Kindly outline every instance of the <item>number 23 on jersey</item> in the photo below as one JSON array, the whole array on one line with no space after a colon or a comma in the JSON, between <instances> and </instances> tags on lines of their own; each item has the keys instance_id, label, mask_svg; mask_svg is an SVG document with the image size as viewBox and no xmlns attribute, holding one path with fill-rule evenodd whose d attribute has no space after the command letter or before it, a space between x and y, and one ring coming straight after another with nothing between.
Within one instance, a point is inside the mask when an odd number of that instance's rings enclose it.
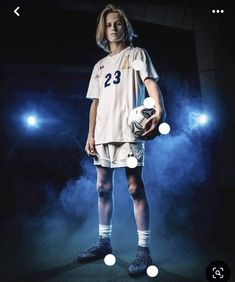
<instances>
[{"instance_id":1,"label":"number 23 on jersey","mask_svg":"<svg viewBox=\"0 0 235 282\"><path fill-rule=\"evenodd\" d=\"M105 88L109 86L113 83L113 84L117 84L120 83L121 73L118 69L114 74L110 73L108 73L105 77L105 81L104 86Z\"/></svg>"}]
</instances>

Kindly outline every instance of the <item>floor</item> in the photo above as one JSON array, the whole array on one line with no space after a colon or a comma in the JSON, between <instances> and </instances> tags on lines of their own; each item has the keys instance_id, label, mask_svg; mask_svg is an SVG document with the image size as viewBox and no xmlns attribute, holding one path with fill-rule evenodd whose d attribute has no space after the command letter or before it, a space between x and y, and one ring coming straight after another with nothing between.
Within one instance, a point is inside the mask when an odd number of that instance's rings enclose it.
<instances>
[{"instance_id":1,"label":"floor","mask_svg":"<svg viewBox=\"0 0 235 282\"><path fill-rule=\"evenodd\" d=\"M205 277L205 270L207 265L212 261L219 257L215 255L217 250L210 250L200 247L198 243L180 233L173 237L166 238L161 232L152 236L151 251L154 265L158 266L159 272L155 278L148 277L132 278L127 273L128 266L135 254L136 245L134 240L130 240L130 237L125 236L125 230L119 226L113 229L113 253L116 258L116 264L113 266L106 266L103 260L87 264L81 264L76 261L76 255L80 252L89 247L97 239L95 229L93 223L84 222L78 227L76 221L68 219L61 214L48 214L48 212L43 215L14 217L5 222L2 226L1 233L1 240L2 244L1 255L1 281L27 282L32 281L65 282L112 281L122 282L127 281L134 281L185 282L207 281ZM228 254L222 254L220 251L219 258L225 261L231 266L234 262L234 257ZM130 223L130 233L135 233L135 226ZM230 281L234 281L231 277Z\"/></svg>"}]
</instances>

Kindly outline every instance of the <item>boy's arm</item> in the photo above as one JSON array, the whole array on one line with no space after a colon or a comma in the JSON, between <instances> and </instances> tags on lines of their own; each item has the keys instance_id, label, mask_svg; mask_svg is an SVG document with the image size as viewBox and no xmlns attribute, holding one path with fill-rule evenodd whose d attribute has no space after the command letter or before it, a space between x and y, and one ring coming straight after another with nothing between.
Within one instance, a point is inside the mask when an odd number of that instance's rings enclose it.
<instances>
[{"instance_id":1,"label":"boy's arm","mask_svg":"<svg viewBox=\"0 0 235 282\"><path fill-rule=\"evenodd\" d=\"M96 121L97 108L99 103L99 99L93 99L90 109L89 116L89 130L86 144L85 149L86 153L87 151L88 156L96 154L95 153L95 141L94 137Z\"/></svg>"},{"instance_id":2,"label":"boy's arm","mask_svg":"<svg viewBox=\"0 0 235 282\"><path fill-rule=\"evenodd\" d=\"M145 125L145 131L142 136L144 136L151 135L157 126L161 118L165 119L166 115L163 98L159 87L157 83L154 79L148 78L146 79L145 79L144 83L147 90L148 95L153 99L155 103L155 107L156 113L149 118Z\"/></svg>"}]
</instances>

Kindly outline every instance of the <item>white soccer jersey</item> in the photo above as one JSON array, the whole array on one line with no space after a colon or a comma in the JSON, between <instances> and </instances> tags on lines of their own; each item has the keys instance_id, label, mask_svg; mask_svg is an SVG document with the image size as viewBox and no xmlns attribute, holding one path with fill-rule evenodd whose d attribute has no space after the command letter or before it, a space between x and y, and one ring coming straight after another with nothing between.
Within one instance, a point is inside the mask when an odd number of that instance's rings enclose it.
<instances>
[{"instance_id":1,"label":"white soccer jersey","mask_svg":"<svg viewBox=\"0 0 235 282\"><path fill-rule=\"evenodd\" d=\"M95 144L103 144L115 142L143 142L132 135L131 129L128 123L129 112L134 108L142 105L145 97L145 89L144 80L148 77L153 78L158 80L158 75L146 50L136 47L132 47L128 46L119 53L112 56L109 55L100 60L94 67L90 80L86 97L91 99L98 98L99 102L97 110L95 133ZM140 62L139 70L135 70L132 66L132 64L135 60L135 63Z\"/></svg>"}]
</instances>

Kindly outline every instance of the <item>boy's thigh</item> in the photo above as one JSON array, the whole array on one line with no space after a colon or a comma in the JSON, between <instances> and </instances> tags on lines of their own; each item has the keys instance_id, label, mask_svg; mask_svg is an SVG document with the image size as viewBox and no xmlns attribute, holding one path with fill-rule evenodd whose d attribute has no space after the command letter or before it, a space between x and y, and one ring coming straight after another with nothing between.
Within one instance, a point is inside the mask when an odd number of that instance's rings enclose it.
<instances>
[{"instance_id":1,"label":"boy's thigh","mask_svg":"<svg viewBox=\"0 0 235 282\"><path fill-rule=\"evenodd\" d=\"M96 165L97 175L97 183L112 183L112 181L114 173L114 169L109 167L104 167L100 165Z\"/></svg>"}]
</instances>

